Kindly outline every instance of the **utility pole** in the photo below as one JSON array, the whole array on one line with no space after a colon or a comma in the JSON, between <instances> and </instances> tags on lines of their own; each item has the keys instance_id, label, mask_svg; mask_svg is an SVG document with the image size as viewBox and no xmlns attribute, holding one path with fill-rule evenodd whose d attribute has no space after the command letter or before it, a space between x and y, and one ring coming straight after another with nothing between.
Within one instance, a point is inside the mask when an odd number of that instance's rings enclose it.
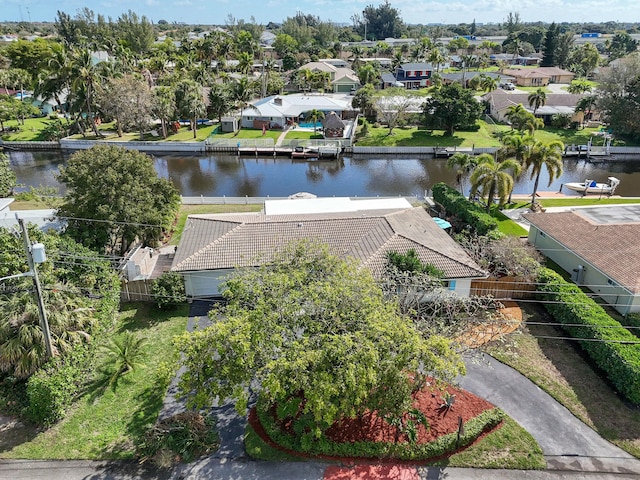
<instances>
[{"instance_id":1,"label":"utility pole","mask_svg":"<svg viewBox=\"0 0 640 480\"><path fill-rule=\"evenodd\" d=\"M50 331L43 300L42 291L33 256L33 247L30 242L27 229L22 218L18 218L16 213L17 220L21 229L26 251L28 264L30 269L29 273L33 278L34 286L35 286L40 319L41 326L44 337L47 356L47 359L52 358L53 352ZM42 257L37 259L38 263L41 263L45 260L44 255L44 250L39 251Z\"/></svg>"}]
</instances>

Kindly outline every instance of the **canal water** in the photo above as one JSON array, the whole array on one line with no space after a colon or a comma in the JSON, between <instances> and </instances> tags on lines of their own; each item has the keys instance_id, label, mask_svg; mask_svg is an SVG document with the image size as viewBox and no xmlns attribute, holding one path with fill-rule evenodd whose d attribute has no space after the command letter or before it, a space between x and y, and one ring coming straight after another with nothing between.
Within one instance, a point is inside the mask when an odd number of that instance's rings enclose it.
<instances>
[{"instance_id":1,"label":"canal water","mask_svg":"<svg viewBox=\"0 0 640 480\"><path fill-rule=\"evenodd\" d=\"M299 192L309 192L319 196L374 196L423 195L439 182L455 185L455 175L446 165L446 159L414 158L407 156L348 156L336 160L316 161L294 160L284 157L262 157L191 154L164 154L152 156L155 167L161 177L170 178L183 196L265 196L280 197ZM584 159L565 160L563 176L548 186L548 177L543 170L538 191L557 191L565 182L581 182L588 178L605 183L608 176L614 176L622 180L615 193L624 196L640 196L640 157L634 160L622 160L590 162ZM10 162L23 188L42 185L58 188L61 193L64 188L55 180L58 170L69 156L58 151L35 152L8 151ZM526 174L515 183L514 194L531 194L533 182ZM573 192L563 189L568 194Z\"/></svg>"}]
</instances>

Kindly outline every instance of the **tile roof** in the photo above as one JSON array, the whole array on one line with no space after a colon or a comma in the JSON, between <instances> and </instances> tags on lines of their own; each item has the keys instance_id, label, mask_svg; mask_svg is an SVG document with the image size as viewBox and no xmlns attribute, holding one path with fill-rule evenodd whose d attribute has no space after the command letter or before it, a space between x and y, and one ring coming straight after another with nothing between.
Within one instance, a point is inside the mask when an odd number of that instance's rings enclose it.
<instances>
[{"instance_id":1,"label":"tile roof","mask_svg":"<svg viewBox=\"0 0 640 480\"><path fill-rule=\"evenodd\" d=\"M624 286L634 294L640 293L640 250L639 246L640 230L640 217L636 217L638 221L630 223L599 223L576 210L572 212L542 213L523 215L530 223L596 268L620 285Z\"/></svg>"},{"instance_id":2,"label":"tile roof","mask_svg":"<svg viewBox=\"0 0 640 480\"><path fill-rule=\"evenodd\" d=\"M226 269L242 266L257 265L269 261L283 245L298 239L315 239L329 245L332 252L342 257L351 256L378 276L382 273L388 251L394 250L403 251L413 248L422 260L434 265L445 272L447 278L471 278L486 277L485 273L446 232L441 229L421 207L401 210L379 210L322 214L269 215L261 214L214 215L194 215L189 217L172 266L173 271L192 271Z\"/></svg>"}]
</instances>

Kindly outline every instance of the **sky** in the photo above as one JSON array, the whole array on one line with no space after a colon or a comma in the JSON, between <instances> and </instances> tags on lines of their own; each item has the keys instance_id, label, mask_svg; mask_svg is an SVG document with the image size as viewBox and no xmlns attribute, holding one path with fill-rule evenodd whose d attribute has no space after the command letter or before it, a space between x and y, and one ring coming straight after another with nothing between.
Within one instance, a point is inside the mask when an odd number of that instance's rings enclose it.
<instances>
[{"instance_id":1,"label":"sky","mask_svg":"<svg viewBox=\"0 0 640 480\"><path fill-rule=\"evenodd\" d=\"M96 13L115 19L130 9L156 23L161 20L191 24L209 24L224 25L230 14L237 19L249 21L253 15L258 23L278 22L295 15L298 11L338 23L351 23L350 19L353 14L360 13L368 5L378 6L384 0L314 0L307 2L296 0L96 0L89 2L85 0L0 0L0 21L55 21L58 9L73 16L80 9L88 7ZM457 0L390 0L391 5L398 9L405 23L416 24L443 23L447 24L470 23L475 19L477 23L502 23L509 11L518 12L522 21L567 22L640 22L640 0Z\"/></svg>"}]
</instances>

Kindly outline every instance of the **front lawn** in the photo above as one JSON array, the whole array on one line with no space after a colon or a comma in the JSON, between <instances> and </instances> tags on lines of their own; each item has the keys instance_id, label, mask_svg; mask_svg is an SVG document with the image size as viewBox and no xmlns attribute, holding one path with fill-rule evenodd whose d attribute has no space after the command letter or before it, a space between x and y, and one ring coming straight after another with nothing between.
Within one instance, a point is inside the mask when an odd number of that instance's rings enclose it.
<instances>
[{"instance_id":1,"label":"front lawn","mask_svg":"<svg viewBox=\"0 0 640 480\"><path fill-rule=\"evenodd\" d=\"M20 124L15 120L11 120L3 122L5 128L17 129L16 131L8 132L2 132L2 140L7 141L21 142L36 141L43 141L42 132L47 125L48 122L53 121L47 117L25 118L24 125Z\"/></svg>"},{"instance_id":2,"label":"front lawn","mask_svg":"<svg viewBox=\"0 0 640 480\"><path fill-rule=\"evenodd\" d=\"M31 459L134 459L134 441L156 420L164 399L169 382L175 373L177 362L177 353L172 343L173 337L185 331L188 312L186 304L171 312L160 311L152 303L125 304L120 315L120 332L129 331L145 339L143 365L123 377L114 393L111 389L101 390L88 380L85 393L74 405L63 420L49 429L44 431L31 440L0 454L0 458Z\"/></svg>"},{"instance_id":3,"label":"front lawn","mask_svg":"<svg viewBox=\"0 0 640 480\"><path fill-rule=\"evenodd\" d=\"M260 139L270 138L276 141L283 132L280 130L266 130L263 136L262 129L255 129L243 128L235 132L221 133L217 133L211 137L213 140L222 138L229 139L235 139L239 140L246 139Z\"/></svg>"},{"instance_id":4,"label":"front lawn","mask_svg":"<svg viewBox=\"0 0 640 480\"><path fill-rule=\"evenodd\" d=\"M491 213L492 217L495 218L498 224L498 231L504 234L511 236L517 236L519 237L528 235L528 231L516 222L512 220L505 215L497 209L493 209Z\"/></svg>"},{"instance_id":5,"label":"front lawn","mask_svg":"<svg viewBox=\"0 0 640 480\"><path fill-rule=\"evenodd\" d=\"M511 334L504 343L494 345L488 348L488 352L500 361L511 366L526 376L566 407L577 417L597 432L604 438L640 459L640 411L626 404L584 359L584 354L575 342L557 339L566 335L562 330L550 324L528 324L518 333ZM541 305L531 304L522 304L525 321L542 322L554 322Z\"/></svg>"}]
</instances>

